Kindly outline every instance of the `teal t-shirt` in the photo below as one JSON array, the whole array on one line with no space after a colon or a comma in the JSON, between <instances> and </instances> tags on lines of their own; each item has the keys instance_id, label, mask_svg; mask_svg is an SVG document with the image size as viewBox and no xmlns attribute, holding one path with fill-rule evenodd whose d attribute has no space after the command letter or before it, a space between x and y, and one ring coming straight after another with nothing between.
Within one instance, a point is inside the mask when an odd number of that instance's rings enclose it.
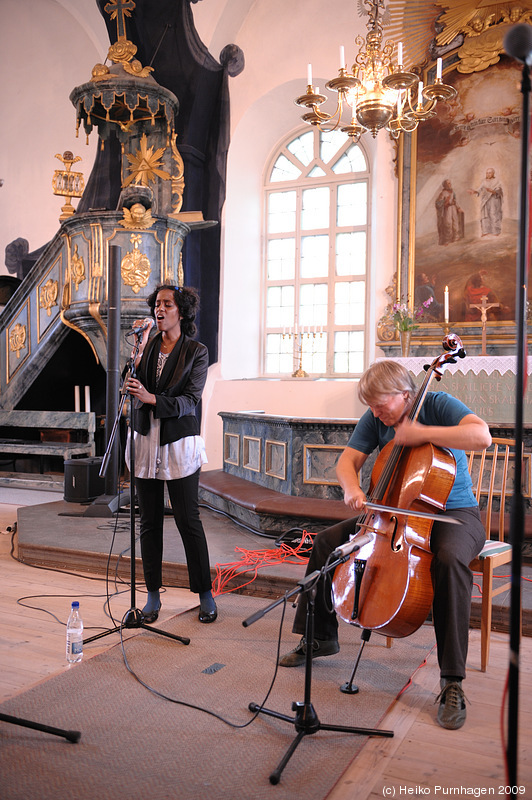
<instances>
[{"instance_id":1,"label":"teal t-shirt","mask_svg":"<svg viewBox=\"0 0 532 800\"><path fill-rule=\"evenodd\" d=\"M448 426L458 425L461 420L469 414L473 413L465 404L453 397L443 392L429 392L426 397L419 413L418 420L421 424L429 425ZM368 409L358 422L348 442L347 446L369 455L377 448L381 450L386 444L394 438L395 432L394 428L385 425ZM456 473L455 480L446 505L447 509L477 506L477 502L472 491L472 482L468 469L466 453L462 450L449 448L455 457L456 463Z\"/></svg>"}]
</instances>

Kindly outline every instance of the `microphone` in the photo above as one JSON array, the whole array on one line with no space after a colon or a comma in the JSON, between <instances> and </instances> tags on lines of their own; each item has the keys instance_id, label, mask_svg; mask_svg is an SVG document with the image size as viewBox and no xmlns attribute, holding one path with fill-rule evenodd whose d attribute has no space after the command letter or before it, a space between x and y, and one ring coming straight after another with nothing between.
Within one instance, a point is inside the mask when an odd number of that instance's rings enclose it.
<instances>
[{"instance_id":1,"label":"microphone","mask_svg":"<svg viewBox=\"0 0 532 800\"><path fill-rule=\"evenodd\" d=\"M336 559L345 557L361 549L365 545L372 541L372 536L368 533L366 533L355 537L344 544L335 549L332 554L332 557Z\"/></svg>"},{"instance_id":2,"label":"microphone","mask_svg":"<svg viewBox=\"0 0 532 800\"><path fill-rule=\"evenodd\" d=\"M504 50L510 56L530 67L532 64L532 26L525 24L518 24L511 28L506 34L503 41Z\"/></svg>"},{"instance_id":3,"label":"microphone","mask_svg":"<svg viewBox=\"0 0 532 800\"><path fill-rule=\"evenodd\" d=\"M146 329L151 329L155 323L152 318L144 318L142 325L138 326L132 326L129 333L138 334L143 333Z\"/></svg>"}]
</instances>

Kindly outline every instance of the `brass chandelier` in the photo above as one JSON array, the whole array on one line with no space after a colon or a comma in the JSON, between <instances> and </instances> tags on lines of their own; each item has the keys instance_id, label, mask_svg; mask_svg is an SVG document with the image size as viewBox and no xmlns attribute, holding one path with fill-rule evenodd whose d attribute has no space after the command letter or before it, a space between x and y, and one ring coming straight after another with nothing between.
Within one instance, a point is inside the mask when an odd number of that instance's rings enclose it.
<instances>
[{"instance_id":1,"label":"brass chandelier","mask_svg":"<svg viewBox=\"0 0 532 800\"><path fill-rule=\"evenodd\" d=\"M375 137L380 129L385 128L396 139L401 133L414 131L419 123L435 115L437 100L448 101L456 95L455 88L442 82L442 60L438 57L436 65L436 77L434 83L424 86L417 74L404 69L402 44L389 41L383 44L383 27L381 18L385 10L384 0L360 0L368 9L369 20L367 24L368 32L365 39L359 35L354 40L359 49L349 72L345 62L344 47L340 47L340 66L337 77L327 82L326 88L338 95L336 111L330 114L319 108L327 99L312 82L312 67L308 65L307 92L295 100L296 105L309 109L302 117L305 122L325 130L339 129L350 136L355 142L368 130Z\"/></svg>"}]
</instances>

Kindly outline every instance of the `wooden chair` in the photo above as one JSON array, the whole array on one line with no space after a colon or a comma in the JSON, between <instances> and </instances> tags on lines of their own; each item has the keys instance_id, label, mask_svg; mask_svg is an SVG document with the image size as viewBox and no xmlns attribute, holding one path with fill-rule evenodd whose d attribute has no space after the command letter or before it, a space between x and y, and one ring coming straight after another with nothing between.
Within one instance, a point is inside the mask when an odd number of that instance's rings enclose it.
<instances>
[{"instance_id":1,"label":"wooden chair","mask_svg":"<svg viewBox=\"0 0 532 800\"><path fill-rule=\"evenodd\" d=\"M481 506L481 513L486 530L487 539L481 553L469 564L473 572L480 572L482 577L481 626L481 671L486 672L489 659L493 599L510 588L510 581L494 587L494 579L498 580L494 573L496 567L509 563L512 558L512 547L504 541L505 527L505 501L508 494L508 476L511 448L515 446L515 440L493 438L491 447L482 451L473 451L468 454L468 466L473 482L473 491L477 500ZM499 510L493 510L494 498L499 498ZM483 501L486 497L485 506Z\"/></svg>"}]
</instances>

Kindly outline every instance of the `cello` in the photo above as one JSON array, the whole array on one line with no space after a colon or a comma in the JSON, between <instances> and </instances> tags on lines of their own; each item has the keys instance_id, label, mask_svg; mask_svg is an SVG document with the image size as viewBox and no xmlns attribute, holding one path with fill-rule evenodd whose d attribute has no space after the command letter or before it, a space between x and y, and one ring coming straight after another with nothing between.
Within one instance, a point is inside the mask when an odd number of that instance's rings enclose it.
<instances>
[{"instance_id":1,"label":"cello","mask_svg":"<svg viewBox=\"0 0 532 800\"><path fill-rule=\"evenodd\" d=\"M357 519L353 545L360 536L361 547L335 569L332 581L332 600L336 612L345 622L395 638L405 637L415 632L427 618L433 600L433 591L430 570L432 558L430 536L434 517L443 510L455 479L456 469L454 456L450 450L427 443L417 447L397 446L392 439L379 453L372 471L366 512ZM444 352L425 368L426 375L407 417L413 421L417 419L433 376L440 380L442 367L466 356L461 341L455 334L446 334L442 344Z\"/></svg>"}]
</instances>

